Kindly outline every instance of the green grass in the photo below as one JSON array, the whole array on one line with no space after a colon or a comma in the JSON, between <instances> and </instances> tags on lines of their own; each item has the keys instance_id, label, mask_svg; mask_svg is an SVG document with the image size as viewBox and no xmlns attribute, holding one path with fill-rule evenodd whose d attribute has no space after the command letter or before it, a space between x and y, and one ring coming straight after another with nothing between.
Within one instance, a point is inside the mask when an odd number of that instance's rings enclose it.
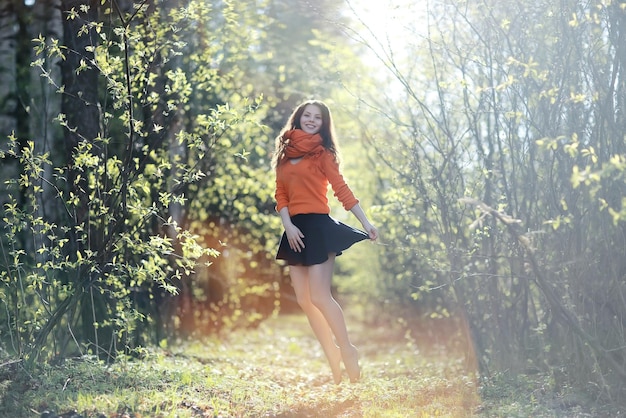
<instances>
[{"instance_id":1,"label":"green grass","mask_svg":"<svg viewBox=\"0 0 626 418\"><path fill-rule=\"evenodd\" d=\"M291 315L270 319L254 330L236 331L220 339L210 338L165 349L148 349L141 360L121 361L108 367L88 358L67 361L61 366L45 366L31 376L13 365L0 368L1 417L38 417L46 408L60 413L75 410L85 417L452 417L565 416L562 408L552 408L537 401L533 385L515 387L516 383L501 381L501 391L492 387L480 390L477 383L475 366L466 344L453 327L436 325L410 331L398 325L388 323L373 327L349 320L354 342L359 346L363 376L360 382L351 385L346 376L340 386L334 385L320 348L302 315ZM488 399L481 399L480 393L487 394Z\"/></svg>"}]
</instances>

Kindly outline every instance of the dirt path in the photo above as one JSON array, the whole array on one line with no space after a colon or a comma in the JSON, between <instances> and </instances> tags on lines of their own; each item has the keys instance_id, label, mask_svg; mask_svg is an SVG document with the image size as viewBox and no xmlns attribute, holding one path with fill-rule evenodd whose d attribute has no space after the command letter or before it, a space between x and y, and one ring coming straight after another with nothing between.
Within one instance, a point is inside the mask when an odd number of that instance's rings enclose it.
<instances>
[{"instance_id":1,"label":"dirt path","mask_svg":"<svg viewBox=\"0 0 626 418\"><path fill-rule=\"evenodd\" d=\"M418 335L389 323L373 327L357 321L349 321L354 342L359 347L363 377L359 383L351 384L344 373L344 380L338 387L332 383L331 375L320 348L313 336L303 315L288 315L271 319L263 323L258 329L232 335L225 347L239 364L241 377L247 380L262 380L270 383L274 392L279 394L275 414L265 416L286 417L473 417L480 402L472 369L468 369L468 361L462 351L457 337L444 335L446 331L443 326L437 336L432 330ZM235 355L236 347L249 347L248 352L240 358Z\"/></svg>"}]
</instances>

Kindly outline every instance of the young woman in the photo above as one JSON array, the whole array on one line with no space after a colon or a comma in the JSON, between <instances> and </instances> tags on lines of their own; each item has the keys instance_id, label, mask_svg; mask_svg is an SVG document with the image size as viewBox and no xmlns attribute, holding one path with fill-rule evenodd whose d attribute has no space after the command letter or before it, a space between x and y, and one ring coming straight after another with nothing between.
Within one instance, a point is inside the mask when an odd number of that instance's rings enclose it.
<instances>
[{"instance_id":1,"label":"young woman","mask_svg":"<svg viewBox=\"0 0 626 418\"><path fill-rule=\"evenodd\" d=\"M342 309L330 292L335 257L355 243L366 239L377 240L378 230L371 224L339 170L338 148L334 133L332 118L328 108L322 101L306 101L296 108L277 138L273 163L276 170L276 208L282 219L284 230L276 258L287 261L291 279L298 303L306 314L311 327L320 343L330 365L334 381L338 385L341 380L340 364L342 360L351 382L357 381L360 377L357 348L350 342ZM335 196L346 210L351 211L361 223L366 233L330 218L327 194L328 183L332 187Z\"/></svg>"}]
</instances>

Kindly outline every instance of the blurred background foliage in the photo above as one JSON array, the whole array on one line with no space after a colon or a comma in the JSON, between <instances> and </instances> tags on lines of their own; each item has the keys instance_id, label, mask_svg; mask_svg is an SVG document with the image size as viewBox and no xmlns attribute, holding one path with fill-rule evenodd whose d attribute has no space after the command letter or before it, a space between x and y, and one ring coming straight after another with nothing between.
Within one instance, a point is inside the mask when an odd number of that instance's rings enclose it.
<instances>
[{"instance_id":1,"label":"blurred background foliage","mask_svg":"<svg viewBox=\"0 0 626 418\"><path fill-rule=\"evenodd\" d=\"M282 229L274 210L271 154L275 137L293 108L303 99L320 98L331 106L340 140L345 176L382 235L378 244L363 243L339 258L335 283L341 298L372 321L398 321L409 326L426 320L455 324L472 344L466 347L467 360L478 364L481 379L505 370L550 373L555 391L574 386L597 400L620 403L626 398L626 202L625 198L626 6L622 1L438 1L416 10L418 2L389 2L388 14L367 20L363 2L261 0L251 1L12 1L0 4L0 133L2 226L0 268L0 337L4 351L29 362L90 353L108 360L150 344L171 344L177 339L254 325L271 315L296 310L284 267L273 260ZM351 216L333 202L332 216L353 224Z\"/></svg>"}]
</instances>

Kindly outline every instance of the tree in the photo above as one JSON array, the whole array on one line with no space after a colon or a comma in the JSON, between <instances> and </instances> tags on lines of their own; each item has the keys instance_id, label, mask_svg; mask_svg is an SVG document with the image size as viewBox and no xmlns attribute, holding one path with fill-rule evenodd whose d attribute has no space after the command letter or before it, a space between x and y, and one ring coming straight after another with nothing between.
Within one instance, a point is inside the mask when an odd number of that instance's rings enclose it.
<instances>
[{"instance_id":1,"label":"tree","mask_svg":"<svg viewBox=\"0 0 626 418\"><path fill-rule=\"evenodd\" d=\"M114 3L104 5L99 11L104 19L97 19L96 4L65 2L63 11L65 30L63 39L37 37L36 51L42 56L34 63L52 85L56 85L63 98L63 111L57 118L65 133L67 152L59 155L37 149L35 141L27 141L23 147L13 135L8 152L2 156L17 159L24 173L12 182L4 220L6 245L2 278L10 291L15 292L19 309L9 312L7 320L22 342L35 342L18 345L17 354L33 361L42 354L65 354L69 349L110 357L123 350L132 350L148 330L140 327L143 321L151 321L155 302L151 287L157 285L168 291L175 291L173 283L183 275L190 274L199 258L214 254L213 249L200 247L199 239L167 215L170 204L185 202L182 187L203 176L198 166L217 139L241 120L234 108L216 106L201 114L191 131L174 132L166 139L180 141L189 154L185 161L178 153L169 154L169 141L148 142L148 132L162 130L157 120L137 119L141 109L155 105L167 94L165 110L174 112L187 101L188 91L183 74L174 68L163 73L163 88L148 95L160 64L178 55L183 44L176 34L177 25L196 25L206 8L194 2L163 20L147 4L138 4L127 13ZM63 60L61 84L47 68L46 58ZM30 236L34 251L25 252L19 235ZM41 200L44 185L55 191L53 199L45 202ZM61 209L55 214L41 211L42 206ZM17 194L25 195L27 204L15 199ZM55 174L49 178L43 174L49 169ZM147 26L132 26L138 20ZM153 187L161 193L151 193Z\"/></svg>"},{"instance_id":2,"label":"tree","mask_svg":"<svg viewBox=\"0 0 626 418\"><path fill-rule=\"evenodd\" d=\"M423 46L408 54L408 61L388 50L378 55L404 97L370 96L366 103L383 114L387 130L368 127L370 144L377 147L379 159L388 166L381 181L387 183L380 214L387 217L388 240L403 250L386 253L389 293L401 287L415 289L412 295L421 309L436 309L445 316L453 309L468 319L483 376L510 367L547 369L555 378L556 388L567 383L585 387L592 378L602 396L615 400L623 399L624 356L623 311L623 209L624 178L620 171L624 164L623 119L614 107L621 103L623 48L617 45L623 34L624 11L621 4L598 2L525 3L480 1L465 3L450 1L431 6L428 36Z\"/></svg>"}]
</instances>

